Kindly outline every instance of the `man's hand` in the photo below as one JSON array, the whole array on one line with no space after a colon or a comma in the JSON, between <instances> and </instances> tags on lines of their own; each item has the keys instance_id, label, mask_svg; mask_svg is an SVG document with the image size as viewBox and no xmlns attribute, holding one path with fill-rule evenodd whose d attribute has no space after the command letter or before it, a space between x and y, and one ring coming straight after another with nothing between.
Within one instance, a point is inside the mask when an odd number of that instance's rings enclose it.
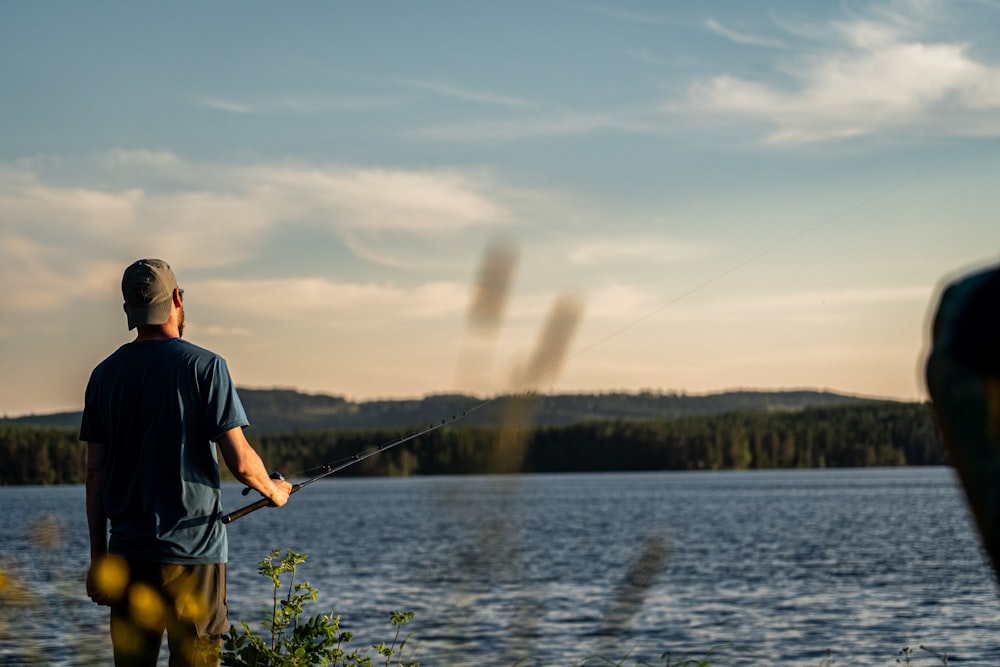
<instances>
[{"instance_id":1,"label":"man's hand","mask_svg":"<svg viewBox=\"0 0 1000 667\"><path fill-rule=\"evenodd\" d=\"M268 495L269 499L274 506L279 507L284 505L287 503L292 487L290 483L283 479L279 480L272 480L273 488L272 494Z\"/></svg>"},{"instance_id":2,"label":"man's hand","mask_svg":"<svg viewBox=\"0 0 1000 667\"><path fill-rule=\"evenodd\" d=\"M93 559L87 573L86 588L88 596L98 605L107 606L123 598L128 585L129 575L128 563L121 556L106 554Z\"/></svg>"},{"instance_id":3,"label":"man's hand","mask_svg":"<svg viewBox=\"0 0 1000 667\"><path fill-rule=\"evenodd\" d=\"M86 588L87 594L95 604L105 606L110 606L112 601L109 595L100 588L96 582L95 564L92 563L88 571L86 581Z\"/></svg>"},{"instance_id":4,"label":"man's hand","mask_svg":"<svg viewBox=\"0 0 1000 667\"><path fill-rule=\"evenodd\" d=\"M262 494L274 506L278 507L287 503L292 485L283 479L271 478L259 456L247 441L241 427L235 427L219 436L216 440L223 458L228 468L239 481Z\"/></svg>"}]
</instances>

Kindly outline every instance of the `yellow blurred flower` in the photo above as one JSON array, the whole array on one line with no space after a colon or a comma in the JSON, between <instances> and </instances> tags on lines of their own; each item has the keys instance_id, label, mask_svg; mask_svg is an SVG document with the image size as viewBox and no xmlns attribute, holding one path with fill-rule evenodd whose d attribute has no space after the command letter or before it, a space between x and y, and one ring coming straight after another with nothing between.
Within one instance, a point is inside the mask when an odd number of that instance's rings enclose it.
<instances>
[{"instance_id":1,"label":"yellow blurred flower","mask_svg":"<svg viewBox=\"0 0 1000 667\"><path fill-rule=\"evenodd\" d=\"M123 557L113 554L107 554L95 563L91 574L94 584L98 591L113 599L122 599L128 583L129 571L128 565Z\"/></svg>"},{"instance_id":2,"label":"yellow blurred flower","mask_svg":"<svg viewBox=\"0 0 1000 667\"><path fill-rule=\"evenodd\" d=\"M159 593L149 585L139 582L130 586L128 594L128 603L131 616L136 623L142 627L151 630L156 630L162 628L165 622L165 610L163 601Z\"/></svg>"}]
</instances>

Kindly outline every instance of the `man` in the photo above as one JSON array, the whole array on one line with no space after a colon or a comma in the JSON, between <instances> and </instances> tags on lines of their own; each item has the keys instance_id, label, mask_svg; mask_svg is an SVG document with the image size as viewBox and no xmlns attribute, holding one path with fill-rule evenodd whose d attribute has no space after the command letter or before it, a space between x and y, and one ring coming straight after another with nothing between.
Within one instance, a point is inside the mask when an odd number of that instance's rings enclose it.
<instances>
[{"instance_id":1,"label":"man","mask_svg":"<svg viewBox=\"0 0 1000 667\"><path fill-rule=\"evenodd\" d=\"M217 664L221 637L228 629L224 567L228 557L226 529L221 522L221 495L216 445L236 479L266 496L276 507L286 503L291 486L286 481L270 479L264 464L242 434L248 421L223 358L181 339L184 327L183 294L169 265L160 259L141 259L126 268L121 284L129 330L137 329L136 340L121 347L94 369L87 387L80 439L87 442L86 504L91 546L91 566L87 584L88 595L98 604L111 606L111 633L116 666L156 665L164 630L168 638L171 666Z\"/></svg>"},{"instance_id":2,"label":"man","mask_svg":"<svg viewBox=\"0 0 1000 667\"><path fill-rule=\"evenodd\" d=\"M992 267L964 275L948 284L943 291L933 320L931 353L926 362L925 375L934 413L950 460L962 482L970 509L997 577L1000 582L1000 446L1000 267Z\"/></svg>"}]
</instances>

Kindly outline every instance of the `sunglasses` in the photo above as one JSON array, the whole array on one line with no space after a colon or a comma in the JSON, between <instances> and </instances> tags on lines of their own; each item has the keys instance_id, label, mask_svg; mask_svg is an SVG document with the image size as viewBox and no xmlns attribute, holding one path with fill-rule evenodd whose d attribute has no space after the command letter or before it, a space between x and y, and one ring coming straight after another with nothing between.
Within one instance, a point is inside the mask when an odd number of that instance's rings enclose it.
<instances>
[{"instance_id":1,"label":"sunglasses","mask_svg":"<svg viewBox=\"0 0 1000 667\"><path fill-rule=\"evenodd\" d=\"M182 288L178 288L178 292L181 302L183 302L184 291Z\"/></svg>"}]
</instances>

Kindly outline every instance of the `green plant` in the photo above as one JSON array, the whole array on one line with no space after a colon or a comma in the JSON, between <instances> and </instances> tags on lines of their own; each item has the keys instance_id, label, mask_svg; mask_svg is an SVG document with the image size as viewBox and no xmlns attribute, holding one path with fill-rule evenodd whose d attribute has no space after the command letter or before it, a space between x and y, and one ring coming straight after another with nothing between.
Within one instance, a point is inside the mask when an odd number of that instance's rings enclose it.
<instances>
[{"instance_id":1,"label":"green plant","mask_svg":"<svg viewBox=\"0 0 1000 667\"><path fill-rule=\"evenodd\" d=\"M913 649L909 645L899 650L898 654L903 657L896 659L896 662L906 667L910 667L912 664L911 659L913 655ZM926 652L936 657L941 662L943 667L948 667L949 663L947 654L942 654L935 651L920 644L919 649Z\"/></svg>"},{"instance_id":2,"label":"green plant","mask_svg":"<svg viewBox=\"0 0 1000 667\"><path fill-rule=\"evenodd\" d=\"M240 629L233 625L225 636L220 662L227 667L308 667L334 665L372 667L376 664L365 654L366 648L349 652L343 647L352 641L352 633L341 629L339 615L319 614L303 620L305 604L316 601L318 591L307 582L295 583L297 568L309 556L289 550L279 560L280 550L273 550L258 566L258 573L271 579L273 586L273 602L271 611L263 620L264 629L271 634L269 642L251 630L246 621L239 621ZM400 642L399 637L402 625L414 619L414 612L393 611L390 622L396 630L393 640L388 646L383 642L371 646L387 667L393 664L399 667L418 667L419 661L402 662L402 652L409 635ZM286 573L290 575L284 597L280 597L281 577Z\"/></svg>"}]
</instances>

